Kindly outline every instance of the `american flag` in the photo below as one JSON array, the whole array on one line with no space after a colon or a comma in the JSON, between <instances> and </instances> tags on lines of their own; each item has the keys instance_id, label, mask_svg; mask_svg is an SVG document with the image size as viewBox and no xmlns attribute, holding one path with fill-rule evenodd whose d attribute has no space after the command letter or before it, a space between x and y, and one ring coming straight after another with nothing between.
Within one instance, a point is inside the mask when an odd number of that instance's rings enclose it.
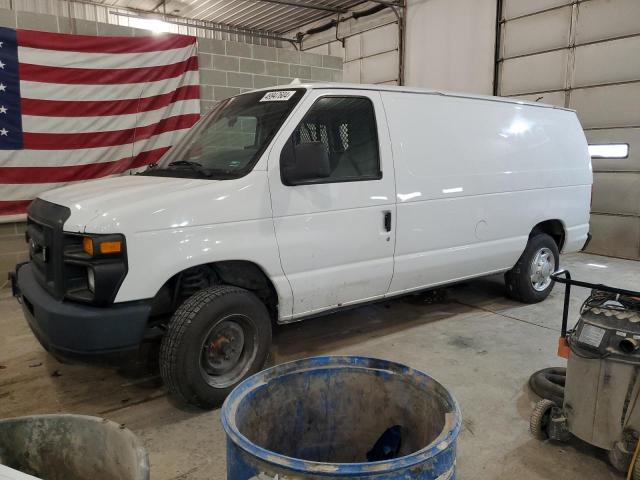
<instances>
[{"instance_id":1,"label":"american flag","mask_svg":"<svg viewBox=\"0 0 640 480\"><path fill-rule=\"evenodd\" d=\"M68 183L115 175L156 162L200 117L198 58L195 37L168 34L145 37L105 37L62 34L0 28L0 215L23 214L31 200L44 191Z\"/></svg>"}]
</instances>

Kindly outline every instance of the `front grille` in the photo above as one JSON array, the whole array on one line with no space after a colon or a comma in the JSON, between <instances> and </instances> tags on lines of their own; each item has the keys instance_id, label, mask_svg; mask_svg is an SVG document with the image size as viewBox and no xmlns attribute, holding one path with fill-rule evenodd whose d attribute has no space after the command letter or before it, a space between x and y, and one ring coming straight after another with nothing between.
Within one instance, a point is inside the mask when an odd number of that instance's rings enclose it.
<instances>
[{"instance_id":1,"label":"front grille","mask_svg":"<svg viewBox=\"0 0 640 480\"><path fill-rule=\"evenodd\" d=\"M27 228L26 237L29 247L29 255L34 268L35 277L40 284L56 298L62 299L65 291L64 280L63 255L64 241L63 227L65 222L70 216L70 208L54 204L37 198L28 208Z\"/></svg>"},{"instance_id":2,"label":"front grille","mask_svg":"<svg viewBox=\"0 0 640 480\"><path fill-rule=\"evenodd\" d=\"M34 268L34 273L39 283L50 291L51 291L54 285L54 281L53 262L50 262L52 250L51 249L53 242L53 228L39 223L29 216L26 233L29 251L29 256Z\"/></svg>"}]
</instances>

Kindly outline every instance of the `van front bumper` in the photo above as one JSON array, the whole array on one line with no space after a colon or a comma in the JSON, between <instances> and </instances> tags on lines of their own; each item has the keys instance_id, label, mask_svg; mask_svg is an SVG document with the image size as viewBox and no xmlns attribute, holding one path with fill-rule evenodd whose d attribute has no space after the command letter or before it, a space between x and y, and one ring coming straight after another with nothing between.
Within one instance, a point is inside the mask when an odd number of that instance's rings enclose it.
<instances>
[{"instance_id":1,"label":"van front bumper","mask_svg":"<svg viewBox=\"0 0 640 480\"><path fill-rule=\"evenodd\" d=\"M145 301L114 304L107 307L96 307L73 302L60 301L53 298L36 280L30 263L18 265L13 279L15 296L20 300L26 320L41 345L55 357L63 360L98 361L111 362L137 350L144 336L151 307Z\"/></svg>"}]
</instances>

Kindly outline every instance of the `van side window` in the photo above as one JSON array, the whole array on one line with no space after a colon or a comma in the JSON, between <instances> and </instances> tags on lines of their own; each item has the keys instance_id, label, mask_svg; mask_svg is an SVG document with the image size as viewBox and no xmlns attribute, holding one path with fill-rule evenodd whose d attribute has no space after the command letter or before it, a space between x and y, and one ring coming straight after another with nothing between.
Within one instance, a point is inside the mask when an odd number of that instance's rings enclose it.
<instances>
[{"instance_id":1,"label":"van side window","mask_svg":"<svg viewBox=\"0 0 640 480\"><path fill-rule=\"evenodd\" d=\"M294 178L287 178L287 165L283 165L284 155L281 164L284 183L290 185L301 183L308 184L371 180L383 178L380 167L377 128L374 107L370 99L361 97L324 97L317 100L294 131L285 149L301 151L300 146L323 145L329 161L329 171L321 177L297 183ZM299 162L306 160L297 155L294 161Z\"/></svg>"}]
</instances>

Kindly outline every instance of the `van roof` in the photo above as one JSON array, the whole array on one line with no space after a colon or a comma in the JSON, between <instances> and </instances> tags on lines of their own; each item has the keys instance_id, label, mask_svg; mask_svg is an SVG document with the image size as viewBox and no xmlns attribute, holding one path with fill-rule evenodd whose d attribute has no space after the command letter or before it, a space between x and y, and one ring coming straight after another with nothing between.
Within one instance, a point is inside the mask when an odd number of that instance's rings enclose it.
<instances>
[{"instance_id":1,"label":"van roof","mask_svg":"<svg viewBox=\"0 0 640 480\"><path fill-rule=\"evenodd\" d=\"M330 89L367 90L399 92L419 94L439 95L458 98L463 98L524 105L570 111L575 112L573 109L547 104L528 101L514 98L472 94L440 90L436 90L405 86L380 85L372 84L338 83L300 83L297 79L289 84L275 87L269 87L253 90L254 91L268 91L294 88L303 88L311 90Z\"/></svg>"}]
</instances>

